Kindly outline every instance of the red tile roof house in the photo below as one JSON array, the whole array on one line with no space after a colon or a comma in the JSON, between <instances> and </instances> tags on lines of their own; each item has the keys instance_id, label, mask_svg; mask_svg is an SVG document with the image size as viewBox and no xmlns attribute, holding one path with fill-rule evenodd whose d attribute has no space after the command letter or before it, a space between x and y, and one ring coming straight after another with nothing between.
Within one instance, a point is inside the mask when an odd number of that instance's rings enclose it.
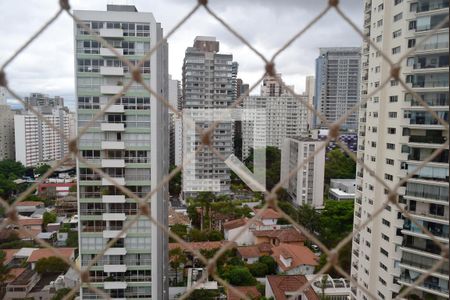
<instances>
[{"instance_id":1,"label":"red tile roof house","mask_svg":"<svg viewBox=\"0 0 450 300\"><path fill-rule=\"evenodd\" d=\"M40 259L49 257L54 256L58 256L51 249L45 248L39 248L41 249L34 250L27 260L27 262L31 264L32 271L33 270L34 270L36 262ZM59 255L64 257L72 261L75 259L75 248L54 248Z\"/></svg>"},{"instance_id":2,"label":"red tile roof house","mask_svg":"<svg viewBox=\"0 0 450 300\"><path fill-rule=\"evenodd\" d=\"M278 212L271 208L267 208L262 212L260 217L257 219L261 221L263 225L277 225L278 220L282 218L280 214ZM261 210L259 209L254 209L255 214L259 214L257 213Z\"/></svg>"},{"instance_id":3,"label":"red tile roof house","mask_svg":"<svg viewBox=\"0 0 450 300\"><path fill-rule=\"evenodd\" d=\"M260 293L255 286L234 286L233 288L237 290L248 297L250 299L260 299L261 295ZM236 293L231 289L227 289L227 300L241 300L242 298Z\"/></svg>"},{"instance_id":4,"label":"red tile roof house","mask_svg":"<svg viewBox=\"0 0 450 300\"><path fill-rule=\"evenodd\" d=\"M271 275L266 277L267 281L265 287L265 298L270 298L271 297L276 300L285 300L290 299L291 296L295 294L295 292L304 286L308 281L305 276L301 275ZM319 297L311 286L307 286L295 299L308 300L319 300Z\"/></svg>"},{"instance_id":5,"label":"red tile roof house","mask_svg":"<svg viewBox=\"0 0 450 300\"><path fill-rule=\"evenodd\" d=\"M251 264L257 262L260 256L262 256L261 252L258 247L258 246L254 245L256 246L245 246L239 247L237 248L237 252L238 256L242 258L243 261L249 264Z\"/></svg>"},{"instance_id":6,"label":"red tile roof house","mask_svg":"<svg viewBox=\"0 0 450 300\"><path fill-rule=\"evenodd\" d=\"M281 243L280 245L272 248L272 256L276 261L278 265L278 272L281 273L282 272L289 275L309 275L314 273L315 268L318 264L318 258L310 249L305 246L301 246L297 245Z\"/></svg>"},{"instance_id":7,"label":"red tile roof house","mask_svg":"<svg viewBox=\"0 0 450 300\"><path fill-rule=\"evenodd\" d=\"M241 218L243 219L238 219L226 222L223 226L224 230L224 238L229 241L233 241L239 246L250 245L254 245L254 237L252 232L250 228L244 229L249 220L246 218ZM244 231L241 233L242 229Z\"/></svg>"}]
</instances>

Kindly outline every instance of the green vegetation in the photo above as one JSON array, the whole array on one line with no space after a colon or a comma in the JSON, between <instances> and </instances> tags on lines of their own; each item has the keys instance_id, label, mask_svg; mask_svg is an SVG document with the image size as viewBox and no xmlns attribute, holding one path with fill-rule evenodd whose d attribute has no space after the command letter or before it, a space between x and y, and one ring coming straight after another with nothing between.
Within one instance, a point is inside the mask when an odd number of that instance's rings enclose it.
<instances>
[{"instance_id":1,"label":"green vegetation","mask_svg":"<svg viewBox=\"0 0 450 300\"><path fill-rule=\"evenodd\" d=\"M221 275L221 277L228 281L231 285L240 286L252 286L256 285L257 281L249 270L248 268L239 266L226 266L224 271Z\"/></svg>"},{"instance_id":2,"label":"green vegetation","mask_svg":"<svg viewBox=\"0 0 450 300\"><path fill-rule=\"evenodd\" d=\"M182 174L180 170L169 182L169 194L172 196L177 196L180 194L182 187ZM172 172L176 167L177 166L172 165L169 171Z\"/></svg>"},{"instance_id":3,"label":"green vegetation","mask_svg":"<svg viewBox=\"0 0 450 300\"><path fill-rule=\"evenodd\" d=\"M50 299L53 300L60 300L64 299L65 296L70 293L71 289L69 288L63 288L58 290L57 290L55 295ZM75 299L75 296L73 296L67 299L65 300L71 300Z\"/></svg>"},{"instance_id":4,"label":"green vegetation","mask_svg":"<svg viewBox=\"0 0 450 300\"><path fill-rule=\"evenodd\" d=\"M49 223L53 223L56 222L57 218L57 216L56 212L52 212L54 211L50 212L44 212L43 217L43 226L46 227Z\"/></svg>"},{"instance_id":5,"label":"green vegetation","mask_svg":"<svg viewBox=\"0 0 450 300\"><path fill-rule=\"evenodd\" d=\"M55 256L51 256L51 257L42 258L37 261L36 264L35 269L37 273L42 274L59 274L64 273L68 270L69 266L69 265L60 258Z\"/></svg>"},{"instance_id":6,"label":"green vegetation","mask_svg":"<svg viewBox=\"0 0 450 300\"><path fill-rule=\"evenodd\" d=\"M176 273L175 280L175 284L179 283L178 282L178 270L179 272L180 268L186 264L187 260L186 254L184 252L181 248L176 248L169 251L169 262L170 266L174 269Z\"/></svg>"},{"instance_id":7,"label":"green vegetation","mask_svg":"<svg viewBox=\"0 0 450 300\"><path fill-rule=\"evenodd\" d=\"M4 264L5 258L6 258L6 254L5 251L1 250L0 251L0 296L3 296L1 295L5 287L7 281L11 279L12 275L9 274L10 270L9 267Z\"/></svg>"},{"instance_id":8,"label":"green vegetation","mask_svg":"<svg viewBox=\"0 0 450 300\"><path fill-rule=\"evenodd\" d=\"M34 174L37 175L39 174L39 176L43 176L50 168L51 170L51 166L47 164L43 164L39 166L34 169Z\"/></svg>"},{"instance_id":9,"label":"green vegetation","mask_svg":"<svg viewBox=\"0 0 450 300\"><path fill-rule=\"evenodd\" d=\"M329 185L330 179L354 179L356 170L356 164L354 160L348 156L344 154L342 150L337 148L330 151L326 154L325 172L325 183Z\"/></svg>"},{"instance_id":10,"label":"green vegetation","mask_svg":"<svg viewBox=\"0 0 450 300\"><path fill-rule=\"evenodd\" d=\"M268 146L266 149L266 186L268 190L271 190L280 180L281 156L281 151L277 147ZM250 149L249 156L245 159L244 163L249 169L253 171L254 149Z\"/></svg>"},{"instance_id":11,"label":"green vegetation","mask_svg":"<svg viewBox=\"0 0 450 300\"><path fill-rule=\"evenodd\" d=\"M200 300L198 299L207 300L213 300L220 296L220 292L217 290L195 289L187 299L190 300Z\"/></svg>"}]
</instances>

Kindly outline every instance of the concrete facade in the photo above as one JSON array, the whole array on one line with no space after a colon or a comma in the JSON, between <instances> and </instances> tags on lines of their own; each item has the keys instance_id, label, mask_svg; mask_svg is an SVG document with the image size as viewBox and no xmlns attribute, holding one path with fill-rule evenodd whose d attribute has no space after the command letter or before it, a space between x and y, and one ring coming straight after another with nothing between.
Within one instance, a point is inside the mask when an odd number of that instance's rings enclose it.
<instances>
[{"instance_id":1,"label":"concrete facade","mask_svg":"<svg viewBox=\"0 0 450 300\"><path fill-rule=\"evenodd\" d=\"M80 258L82 267L88 265L94 255L106 246L139 211L139 205L120 191L114 184L125 186L137 196L143 197L159 184L168 172L169 159L168 120L167 107L138 84L134 83L80 139L79 146L83 158L96 165L114 179L115 183L99 176L81 162L77 161L78 171L78 195ZM113 298L168 299L168 263L167 237L160 228L152 225L148 218L141 216L127 232L119 237L115 245L107 250L103 258L91 268L91 282ZM131 78L131 70L100 44L85 30L75 24L74 28L75 42L75 62L78 111L78 126L83 127ZM107 11L74 11L75 15L132 61L137 62L155 45L162 39L163 29L151 13L138 12L133 5L107 5ZM168 45L164 42L140 69L142 80L162 97L168 99ZM167 218L168 186L163 185L149 200L152 217L161 224L168 226ZM95 296L82 285L81 296L84 300Z\"/></svg>"}]
</instances>

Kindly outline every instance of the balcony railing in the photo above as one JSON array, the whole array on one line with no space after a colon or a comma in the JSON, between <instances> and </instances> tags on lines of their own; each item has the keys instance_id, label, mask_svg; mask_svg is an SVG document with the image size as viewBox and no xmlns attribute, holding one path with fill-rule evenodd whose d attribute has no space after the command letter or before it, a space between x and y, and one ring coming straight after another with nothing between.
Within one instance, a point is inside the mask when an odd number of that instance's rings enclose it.
<instances>
[{"instance_id":1,"label":"balcony railing","mask_svg":"<svg viewBox=\"0 0 450 300\"><path fill-rule=\"evenodd\" d=\"M413 82L412 85L413 88L424 88L443 87L448 87L449 85L449 84L448 80L427 80L425 81L417 82Z\"/></svg>"},{"instance_id":2,"label":"balcony railing","mask_svg":"<svg viewBox=\"0 0 450 300\"><path fill-rule=\"evenodd\" d=\"M420 3L418 7L417 8L417 12L425 12L449 7L449 1L447 0L442 0L444 1L434 2Z\"/></svg>"},{"instance_id":3,"label":"balcony railing","mask_svg":"<svg viewBox=\"0 0 450 300\"><path fill-rule=\"evenodd\" d=\"M445 143L446 139L445 137L441 136L410 136L409 138L409 142L412 143L420 143L437 144L441 144Z\"/></svg>"},{"instance_id":4,"label":"balcony railing","mask_svg":"<svg viewBox=\"0 0 450 300\"><path fill-rule=\"evenodd\" d=\"M407 265L419 268L424 270L428 270L432 268L433 266L433 264L428 264L420 262L417 260L413 260L402 258L401 261L401 263ZM433 272L438 273L439 273L447 275L449 275L448 265L446 270L445 267L442 267Z\"/></svg>"},{"instance_id":5,"label":"balcony railing","mask_svg":"<svg viewBox=\"0 0 450 300\"><path fill-rule=\"evenodd\" d=\"M417 47L416 46L416 50L431 50L440 49L444 49L449 47L449 42L438 42L434 43L425 43Z\"/></svg>"},{"instance_id":6,"label":"balcony railing","mask_svg":"<svg viewBox=\"0 0 450 300\"><path fill-rule=\"evenodd\" d=\"M449 292L448 288L442 287L438 285L425 282L424 282L419 285L420 286L422 286L428 289L440 292L441 293L448 294ZM415 280L413 280L410 278L406 277L402 274L401 278L400 276L400 281L402 281L411 284L415 284Z\"/></svg>"}]
</instances>

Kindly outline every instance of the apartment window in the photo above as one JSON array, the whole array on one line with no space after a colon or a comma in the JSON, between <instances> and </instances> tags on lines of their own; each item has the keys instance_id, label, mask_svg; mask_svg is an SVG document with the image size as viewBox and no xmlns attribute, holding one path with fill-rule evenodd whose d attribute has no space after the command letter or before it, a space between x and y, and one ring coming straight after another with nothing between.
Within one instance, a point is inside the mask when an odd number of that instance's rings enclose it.
<instances>
[{"instance_id":1,"label":"apartment window","mask_svg":"<svg viewBox=\"0 0 450 300\"><path fill-rule=\"evenodd\" d=\"M401 49L401 48L399 45L398 47L392 48L392 54L395 54L400 53Z\"/></svg>"},{"instance_id":2,"label":"apartment window","mask_svg":"<svg viewBox=\"0 0 450 300\"><path fill-rule=\"evenodd\" d=\"M378 112L374 112L373 115L374 118L378 118Z\"/></svg>"},{"instance_id":3,"label":"apartment window","mask_svg":"<svg viewBox=\"0 0 450 300\"><path fill-rule=\"evenodd\" d=\"M376 142L372 141L371 144L371 145L374 149L376 146Z\"/></svg>"},{"instance_id":4,"label":"apartment window","mask_svg":"<svg viewBox=\"0 0 450 300\"><path fill-rule=\"evenodd\" d=\"M398 80L391 80L390 83L391 86L398 86L399 83Z\"/></svg>"},{"instance_id":5,"label":"apartment window","mask_svg":"<svg viewBox=\"0 0 450 300\"><path fill-rule=\"evenodd\" d=\"M387 143L386 146L387 149L391 150L395 150L395 144L391 143Z\"/></svg>"},{"instance_id":6,"label":"apartment window","mask_svg":"<svg viewBox=\"0 0 450 300\"><path fill-rule=\"evenodd\" d=\"M442 205L434 204L430 204L429 211L430 214L440 216L444 216L444 206Z\"/></svg>"},{"instance_id":7,"label":"apartment window","mask_svg":"<svg viewBox=\"0 0 450 300\"><path fill-rule=\"evenodd\" d=\"M380 66L376 66L375 69L375 73L379 73L380 71Z\"/></svg>"},{"instance_id":8,"label":"apartment window","mask_svg":"<svg viewBox=\"0 0 450 300\"><path fill-rule=\"evenodd\" d=\"M418 4L416 1L415 3L411 3L410 6L410 12L417 12Z\"/></svg>"},{"instance_id":9,"label":"apartment window","mask_svg":"<svg viewBox=\"0 0 450 300\"><path fill-rule=\"evenodd\" d=\"M378 278L381 283L385 286L386 286L386 281L384 280L380 277Z\"/></svg>"},{"instance_id":10,"label":"apartment window","mask_svg":"<svg viewBox=\"0 0 450 300\"><path fill-rule=\"evenodd\" d=\"M392 102L390 103L394 102L398 102L398 96L396 95L392 96L389 97L389 102Z\"/></svg>"},{"instance_id":11,"label":"apartment window","mask_svg":"<svg viewBox=\"0 0 450 300\"><path fill-rule=\"evenodd\" d=\"M375 127L372 127L372 132L375 133L377 132L377 127L373 126Z\"/></svg>"},{"instance_id":12,"label":"apartment window","mask_svg":"<svg viewBox=\"0 0 450 300\"><path fill-rule=\"evenodd\" d=\"M370 248L371 246L370 242L366 240L365 242L366 246Z\"/></svg>"},{"instance_id":13,"label":"apartment window","mask_svg":"<svg viewBox=\"0 0 450 300\"><path fill-rule=\"evenodd\" d=\"M406 61L406 65L410 67L414 66L415 60L415 58L413 57L408 57Z\"/></svg>"},{"instance_id":14,"label":"apartment window","mask_svg":"<svg viewBox=\"0 0 450 300\"><path fill-rule=\"evenodd\" d=\"M416 40L414 39L409 39L408 42L408 48L411 48L415 47L416 43Z\"/></svg>"},{"instance_id":15,"label":"apartment window","mask_svg":"<svg viewBox=\"0 0 450 300\"><path fill-rule=\"evenodd\" d=\"M416 28L416 20L412 21L409 22L409 28L408 26L409 30L415 30Z\"/></svg>"},{"instance_id":16,"label":"apartment window","mask_svg":"<svg viewBox=\"0 0 450 300\"><path fill-rule=\"evenodd\" d=\"M390 241L388 240L390 240L388 236L382 233L381 235L384 240L388 242Z\"/></svg>"},{"instance_id":17,"label":"apartment window","mask_svg":"<svg viewBox=\"0 0 450 300\"><path fill-rule=\"evenodd\" d=\"M375 82L374 81L374 86L375 88L379 87L380 83L379 81Z\"/></svg>"},{"instance_id":18,"label":"apartment window","mask_svg":"<svg viewBox=\"0 0 450 300\"><path fill-rule=\"evenodd\" d=\"M378 6L378 12L382 11L384 7L384 6L385 5L381 4L379 5Z\"/></svg>"},{"instance_id":19,"label":"apartment window","mask_svg":"<svg viewBox=\"0 0 450 300\"><path fill-rule=\"evenodd\" d=\"M373 97L373 101L374 103L378 103L379 101L379 97Z\"/></svg>"},{"instance_id":20,"label":"apartment window","mask_svg":"<svg viewBox=\"0 0 450 300\"><path fill-rule=\"evenodd\" d=\"M389 112L388 114L389 118L397 118L397 112Z\"/></svg>"},{"instance_id":21,"label":"apartment window","mask_svg":"<svg viewBox=\"0 0 450 300\"><path fill-rule=\"evenodd\" d=\"M382 40L382 35L380 35L376 37L376 42L381 42Z\"/></svg>"},{"instance_id":22,"label":"apartment window","mask_svg":"<svg viewBox=\"0 0 450 300\"><path fill-rule=\"evenodd\" d=\"M390 165L394 165L394 160L392 159L386 158L386 164Z\"/></svg>"},{"instance_id":23,"label":"apartment window","mask_svg":"<svg viewBox=\"0 0 450 300\"><path fill-rule=\"evenodd\" d=\"M396 128L387 128L388 135L389 134L395 134L396 132Z\"/></svg>"},{"instance_id":24,"label":"apartment window","mask_svg":"<svg viewBox=\"0 0 450 300\"><path fill-rule=\"evenodd\" d=\"M374 189L373 185L370 185L369 183L369 190L371 191L375 190Z\"/></svg>"},{"instance_id":25,"label":"apartment window","mask_svg":"<svg viewBox=\"0 0 450 300\"><path fill-rule=\"evenodd\" d=\"M371 233L371 230L368 226L366 229L368 233Z\"/></svg>"},{"instance_id":26,"label":"apartment window","mask_svg":"<svg viewBox=\"0 0 450 300\"><path fill-rule=\"evenodd\" d=\"M378 295L381 299L385 299L385 296L379 291L377 291Z\"/></svg>"},{"instance_id":27,"label":"apartment window","mask_svg":"<svg viewBox=\"0 0 450 300\"><path fill-rule=\"evenodd\" d=\"M379 264L381 268L387 272L388 270L387 271L387 266L380 262Z\"/></svg>"},{"instance_id":28,"label":"apartment window","mask_svg":"<svg viewBox=\"0 0 450 300\"><path fill-rule=\"evenodd\" d=\"M377 27L381 27L383 24L383 19L381 19L377 21Z\"/></svg>"},{"instance_id":29,"label":"apartment window","mask_svg":"<svg viewBox=\"0 0 450 300\"><path fill-rule=\"evenodd\" d=\"M401 29L399 30L397 30L393 32L393 38L395 38L400 37L402 32L401 33Z\"/></svg>"},{"instance_id":30,"label":"apartment window","mask_svg":"<svg viewBox=\"0 0 450 300\"><path fill-rule=\"evenodd\" d=\"M394 22L396 22L402 19L402 13L398 13L400 14L395 15L393 19L394 19Z\"/></svg>"},{"instance_id":31,"label":"apartment window","mask_svg":"<svg viewBox=\"0 0 450 300\"><path fill-rule=\"evenodd\" d=\"M394 3L394 5L397 5L403 2L403 0L395 0Z\"/></svg>"},{"instance_id":32,"label":"apartment window","mask_svg":"<svg viewBox=\"0 0 450 300\"><path fill-rule=\"evenodd\" d=\"M393 175L385 173L385 176L384 177L386 180L393 181Z\"/></svg>"},{"instance_id":33,"label":"apartment window","mask_svg":"<svg viewBox=\"0 0 450 300\"><path fill-rule=\"evenodd\" d=\"M376 162L376 157L375 156L371 156L371 160L372 162Z\"/></svg>"},{"instance_id":34,"label":"apartment window","mask_svg":"<svg viewBox=\"0 0 450 300\"><path fill-rule=\"evenodd\" d=\"M388 257L389 254L388 251L387 251L384 249L380 247L380 252L387 257Z\"/></svg>"},{"instance_id":35,"label":"apartment window","mask_svg":"<svg viewBox=\"0 0 450 300\"><path fill-rule=\"evenodd\" d=\"M383 218L382 220L382 224L388 227L390 227L390 222Z\"/></svg>"}]
</instances>

